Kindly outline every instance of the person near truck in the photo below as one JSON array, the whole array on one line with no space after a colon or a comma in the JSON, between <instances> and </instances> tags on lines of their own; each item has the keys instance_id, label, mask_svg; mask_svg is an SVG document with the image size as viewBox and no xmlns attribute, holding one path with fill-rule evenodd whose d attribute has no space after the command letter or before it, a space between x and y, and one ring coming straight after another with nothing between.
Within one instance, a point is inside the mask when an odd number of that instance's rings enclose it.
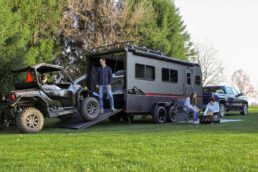
<instances>
[{"instance_id":1,"label":"person near truck","mask_svg":"<svg viewBox=\"0 0 258 172\"><path fill-rule=\"evenodd\" d=\"M105 58L101 58L100 61L100 65L101 65L97 70L97 86L96 86L99 90L99 101L101 108L101 113L104 113L104 106L103 99L104 95L103 95L105 91L107 92L109 99L110 107L112 111L116 111L116 109L114 107L114 102L111 85L112 79L112 69L108 66L106 64L106 60Z\"/></svg>"},{"instance_id":2,"label":"person near truck","mask_svg":"<svg viewBox=\"0 0 258 172\"><path fill-rule=\"evenodd\" d=\"M210 99L210 101L207 105L203 115L205 116L210 115L219 115L220 107L219 109L219 104L216 100L215 102L215 98L213 95Z\"/></svg>"},{"instance_id":3,"label":"person near truck","mask_svg":"<svg viewBox=\"0 0 258 172\"><path fill-rule=\"evenodd\" d=\"M185 100L184 105L184 111L189 112L187 113L192 113L193 115L193 124L199 124L199 115L200 109L196 106L197 100L197 93L193 92L189 98L188 96Z\"/></svg>"}]
</instances>

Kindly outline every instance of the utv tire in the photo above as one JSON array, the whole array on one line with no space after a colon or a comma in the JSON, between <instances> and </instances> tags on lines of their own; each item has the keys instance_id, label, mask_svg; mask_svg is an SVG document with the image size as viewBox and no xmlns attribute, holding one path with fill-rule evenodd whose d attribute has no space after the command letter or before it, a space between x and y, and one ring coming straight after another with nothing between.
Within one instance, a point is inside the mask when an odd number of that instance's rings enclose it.
<instances>
[{"instance_id":1,"label":"utv tire","mask_svg":"<svg viewBox=\"0 0 258 172\"><path fill-rule=\"evenodd\" d=\"M162 124L166 122L167 120L167 112L166 108L162 106L158 106L155 111L154 115L153 116L154 123L158 124Z\"/></svg>"},{"instance_id":2,"label":"utv tire","mask_svg":"<svg viewBox=\"0 0 258 172\"><path fill-rule=\"evenodd\" d=\"M176 108L177 110L176 106L170 106L169 111L168 109L167 121L170 122L175 122L176 120Z\"/></svg>"},{"instance_id":3,"label":"utv tire","mask_svg":"<svg viewBox=\"0 0 258 172\"><path fill-rule=\"evenodd\" d=\"M84 99L81 102L80 114L83 119L83 120L88 121L92 121L99 117L100 111L100 105L97 99L93 97L88 97Z\"/></svg>"},{"instance_id":4,"label":"utv tire","mask_svg":"<svg viewBox=\"0 0 258 172\"><path fill-rule=\"evenodd\" d=\"M33 107L30 107L26 108L17 116L16 121L17 127L21 132L28 133L35 133L41 131L44 125L44 117L42 113L37 109Z\"/></svg>"},{"instance_id":5,"label":"utv tire","mask_svg":"<svg viewBox=\"0 0 258 172\"><path fill-rule=\"evenodd\" d=\"M246 103L245 103L242 108L242 111L239 113L242 115L247 115L248 111L248 107Z\"/></svg>"}]
</instances>

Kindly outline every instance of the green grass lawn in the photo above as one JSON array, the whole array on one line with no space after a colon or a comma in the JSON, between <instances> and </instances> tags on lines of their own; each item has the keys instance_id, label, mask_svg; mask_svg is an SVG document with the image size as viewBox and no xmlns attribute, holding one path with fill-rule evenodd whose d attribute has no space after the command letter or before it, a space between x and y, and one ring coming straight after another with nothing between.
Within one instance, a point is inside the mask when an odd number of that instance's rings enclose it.
<instances>
[{"instance_id":1,"label":"green grass lawn","mask_svg":"<svg viewBox=\"0 0 258 172\"><path fill-rule=\"evenodd\" d=\"M58 121L49 121L43 131L38 134L20 134L13 130L5 131L0 131L0 171L88 171L199 171L235 171L243 172L246 171L258 171L258 108L251 107L249 115L245 116L238 115L238 113L232 114L227 114L226 118L235 119L244 119L240 122L206 125L176 124L155 125L150 122L138 121L130 125L124 123L118 124L113 124L109 122L105 122L84 130L80 131L56 128Z\"/></svg>"}]
</instances>

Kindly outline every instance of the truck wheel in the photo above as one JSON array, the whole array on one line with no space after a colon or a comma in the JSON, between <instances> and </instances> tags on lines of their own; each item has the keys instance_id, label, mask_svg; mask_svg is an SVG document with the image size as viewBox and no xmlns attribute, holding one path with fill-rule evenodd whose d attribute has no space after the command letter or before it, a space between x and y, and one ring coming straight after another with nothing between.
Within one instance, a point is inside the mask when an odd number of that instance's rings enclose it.
<instances>
[{"instance_id":1,"label":"truck wheel","mask_svg":"<svg viewBox=\"0 0 258 172\"><path fill-rule=\"evenodd\" d=\"M109 117L109 120L112 122L117 123L121 121L121 116L122 118L121 114L116 114L116 115Z\"/></svg>"},{"instance_id":2,"label":"truck wheel","mask_svg":"<svg viewBox=\"0 0 258 172\"><path fill-rule=\"evenodd\" d=\"M224 117L225 115L225 105L223 104L218 105L220 106L220 113L219 111L220 117Z\"/></svg>"},{"instance_id":3,"label":"truck wheel","mask_svg":"<svg viewBox=\"0 0 258 172\"><path fill-rule=\"evenodd\" d=\"M176 107L175 106L171 106L168 111L167 121L170 122L175 122L176 114Z\"/></svg>"},{"instance_id":4,"label":"truck wheel","mask_svg":"<svg viewBox=\"0 0 258 172\"><path fill-rule=\"evenodd\" d=\"M80 114L82 118L86 121L92 121L94 120L99 116L100 112L100 107L99 103L97 99L93 97L88 97L84 99L81 102Z\"/></svg>"},{"instance_id":5,"label":"truck wheel","mask_svg":"<svg viewBox=\"0 0 258 172\"><path fill-rule=\"evenodd\" d=\"M248 108L247 104L244 104L242 108L242 111L239 113L242 115L246 115L248 112Z\"/></svg>"},{"instance_id":6,"label":"truck wheel","mask_svg":"<svg viewBox=\"0 0 258 172\"><path fill-rule=\"evenodd\" d=\"M27 133L33 133L38 132L41 130L42 130L44 123L44 117L42 113L37 109L33 107L27 107L29 108L25 108L17 117L16 120L17 128L21 131Z\"/></svg>"},{"instance_id":7,"label":"truck wheel","mask_svg":"<svg viewBox=\"0 0 258 172\"><path fill-rule=\"evenodd\" d=\"M166 122L167 120L167 112L166 108L162 106L158 106L153 116L153 119L156 124L162 124Z\"/></svg>"}]
</instances>

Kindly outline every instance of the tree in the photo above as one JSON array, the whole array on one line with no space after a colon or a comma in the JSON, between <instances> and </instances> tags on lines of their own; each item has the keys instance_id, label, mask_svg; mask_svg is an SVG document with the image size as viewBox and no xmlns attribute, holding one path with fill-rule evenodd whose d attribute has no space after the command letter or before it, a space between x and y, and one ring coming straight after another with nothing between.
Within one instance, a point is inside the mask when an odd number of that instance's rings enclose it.
<instances>
[{"instance_id":1,"label":"tree","mask_svg":"<svg viewBox=\"0 0 258 172\"><path fill-rule=\"evenodd\" d=\"M145 23L144 23L139 27L138 31L142 37L141 44L142 44L151 48L160 50L169 56L180 59L184 60L188 60L189 56L194 54L194 50L191 43L189 34L186 30L186 26L184 24L182 17L180 16L179 9L176 8L174 2L170 0L147 0L146 3L148 3L149 7L147 11L146 19L144 19Z\"/></svg>"},{"instance_id":2,"label":"tree","mask_svg":"<svg viewBox=\"0 0 258 172\"><path fill-rule=\"evenodd\" d=\"M239 91L245 95L251 97L255 97L255 93L256 93L254 88L250 81L250 79L248 75L249 74L247 74L241 69L237 70L233 73L233 74L231 78L232 80L233 85L238 88Z\"/></svg>"},{"instance_id":3,"label":"tree","mask_svg":"<svg viewBox=\"0 0 258 172\"><path fill-rule=\"evenodd\" d=\"M202 70L202 81L204 86L211 85L215 85L225 81L224 72L224 67L222 62L217 56L217 50L211 46L203 43L199 44L196 44L195 48L196 54L191 60L199 64Z\"/></svg>"},{"instance_id":4,"label":"tree","mask_svg":"<svg viewBox=\"0 0 258 172\"><path fill-rule=\"evenodd\" d=\"M6 1L0 1L0 11L1 15L0 20L1 24L0 31L0 52L1 50L0 59L0 84L1 92L8 92L12 87L12 75L11 71L26 65L29 65L41 62L48 62L53 60L55 56L56 52L58 52L55 45L55 39L58 31L59 23L59 19L60 13L63 8L63 1L59 0L39 0L35 1L27 0L14 0L10 1L4 0Z\"/></svg>"},{"instance_id":5,"label":"tree","mask_svg":"<svg viewBox=\"0 0 258 172\"><path fill-rule=\"evenodd\" d=\"M56 62L60 64L69 64L72 71L78 74L81 71L85 71L81 66L85 52L97 47L117 42L130 41L139 46L145 46L152 49L160 50L167 55L182 59L187 59L189 55L193 52L191 47L190 36L186 31L181 17L173 2L169 0L145 0L141 1L135 0L107 0L103 1L89 0L83 0L79 1L75 0L67 0L67 10L64 11L61 21L61 33L60 38L63 55L58 58Z\"/></svg>"}]
</instances>

